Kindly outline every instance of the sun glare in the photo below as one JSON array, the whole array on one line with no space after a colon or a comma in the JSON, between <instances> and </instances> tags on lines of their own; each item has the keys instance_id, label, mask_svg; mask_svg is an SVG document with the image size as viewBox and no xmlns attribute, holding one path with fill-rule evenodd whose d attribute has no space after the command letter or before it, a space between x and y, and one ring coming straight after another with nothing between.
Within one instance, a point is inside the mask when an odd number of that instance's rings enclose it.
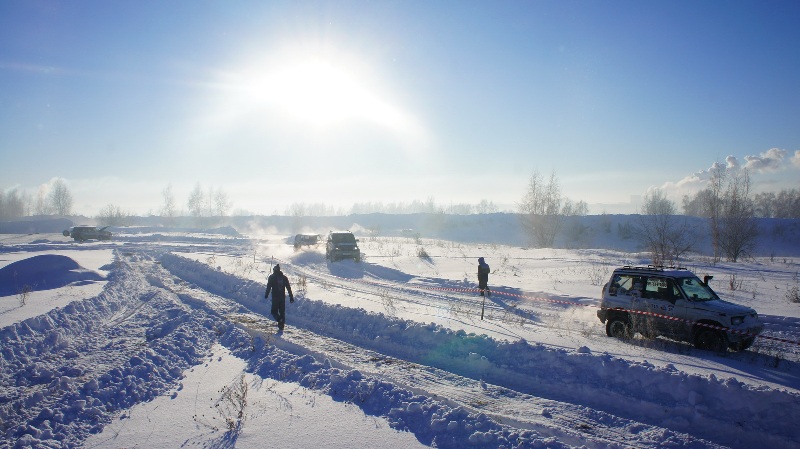
<instances>
[{"instance_id":1,"label":"sun glare","mask_svg":"<svg viewBox=\"0 0 800 449\"><path fill-rule=\"evenodd\" d=\"M327 49L328 54L307 50L301 46L268 53L250 53L245 55L240 63L217 73L215 81L209 84L213 93L208 106L203 108L200 124L192 124L193 133L205 147L214 148L212 143L225 139L233 133L249 142L256 136L298 144L296 132L309 130L311 138L325 137L332 146L338 142L352 142L356 139L368 146L375 141L376 145L391 146L416 155L426 152L431 146L430 137L418 119L398 105L380 77L379 71L350 56Z\"/></svg>"},{"instance_id":2,"label":"sun glare","mask_svg":"<svg viewBox=\"0 0 800 449\"><path fill-rule=\"evenodd\" d=\"M294 117L319 126L330 126L354 119L370 121L392 127L402 127L403 115L379 99L378 95L365 87L365 82L357 78L345 69L320 59L311 59L292 62L265 70L257 70L249 77L247 89L252 100L278 108Z\"/></svg>"}]
</instances>

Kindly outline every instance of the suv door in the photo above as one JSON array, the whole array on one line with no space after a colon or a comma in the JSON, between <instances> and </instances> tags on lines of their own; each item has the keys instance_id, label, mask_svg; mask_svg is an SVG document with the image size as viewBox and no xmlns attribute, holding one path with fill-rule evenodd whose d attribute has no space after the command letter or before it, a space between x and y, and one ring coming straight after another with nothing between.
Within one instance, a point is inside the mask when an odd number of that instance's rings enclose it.
<instances>
[{"instance_id":1,"label":"suv door","mask_svg":"<svg viewBox=\"0 0 800 449\"><path fill-rule=\"evenodd\" d=\"M686 305L676 284L672 278L651 275L647 277L642 293L641 302L641 309L649 313L645 316L643 334L651 333L650 336L661 335L672 337L680 335L685 327L683 321L686 315Z\"/></svg>"},{"instance_id":2,"label":"suv door","mask_svg":"<svg viewBox=\"0 0 800 449\"><path fill-rule=\"evenodd\" d=\"M612 277L608 290L608 299L607 304L609 308L620 308L628 310L636 310L634 303L637 302L640 295L642 280L641 276L625 273L615 273Z\"/></svg>"}]
</instances>

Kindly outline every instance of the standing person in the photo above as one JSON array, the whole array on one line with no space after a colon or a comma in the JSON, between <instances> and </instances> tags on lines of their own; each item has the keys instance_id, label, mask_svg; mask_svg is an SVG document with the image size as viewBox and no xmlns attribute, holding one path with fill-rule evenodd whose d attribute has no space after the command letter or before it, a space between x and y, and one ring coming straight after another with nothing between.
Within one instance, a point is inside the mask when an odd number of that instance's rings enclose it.
<instances>
[{"instance_id":1,"label":"standing person","mask_svg":"<svg viewBox=\"0 0 800 449\"><path fill-rule=\"evenodd\" d=\"M273 269L273 273L269 276L265 296L267 299L272 291L272 301L271 314L278 323L279 331L283 331L285 322L286 292L288 290L290 302L294 303L294 298L288 278L281 271L278 263Z\"/></svg>"},{"instance_id":2,"label":"standing person","mask_svg":"<svg viewBox=\"0 0 800 449\"><path fill-rule=\"evenodd\" d=\"M490 267L485 261L483 257L478 258L478 287L480 291L480 295L483 297L486 291L486 296L491 296L488 287L488 278L490 271Z\"/></svg>"}]
</instances>

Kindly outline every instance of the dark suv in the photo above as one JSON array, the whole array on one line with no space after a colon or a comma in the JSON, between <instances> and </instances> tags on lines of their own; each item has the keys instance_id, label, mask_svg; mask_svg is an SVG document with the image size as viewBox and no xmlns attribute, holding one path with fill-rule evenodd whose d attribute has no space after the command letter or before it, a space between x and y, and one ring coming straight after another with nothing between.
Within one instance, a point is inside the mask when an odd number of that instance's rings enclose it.
<instances>
[{"instance_id":1,"label":"dark suv","mask_svg":"<svg viewBox=\"0 0 800 449\"><path fill-rule=\"evenodd\" d=\"M334 262L341 259L348 259L352 258L355 262L360 262L361 258L360 250L357 244L358 241L351 232L347 231L343 232L335 232L331 231L328 235L326 243L326 258Z\"/></svg>"},{"instance_id":2,"label":"dark suv","mask_svg":"<svg viewBox=\"0 0 800 449\"><path fill-rule=\"evenodd\" d=\"M606 335L625 339L630 338L637 332L648 338L660 336L689 342L701 349L720 351L733 350L743 350L751 346L755 338L764 329L754 309L722 300L708 285L708 278L701 280L686 268L642 267L625 266L614 270L608 283L603 287L601 304L597 316L606 326Z\"/></svg>"},{"instance_id":3,"label":"dark suv","mask_svg":"<svg viewBox=\"0 0 800 449\"><path fill-rule=\"evenodd\" d=\"M64 236L71 237L76 241L83 241L95 239L98 240L111 240L112 232L106 230L108 226L98 229L94 226L76 226L69 230L65 230L63 233Z\"/></svg>"},{"instance_id":4,"label":"dark suv","mask_svg":"<svg viewBox=\"0 0 800 449\"><path fill-rule=\"evenodd\" d=\"M294 240L294 248L298 249L305 245L311 246L319 244L320 236L317 234L296 234Z\"/></svg>"}]
</instances>

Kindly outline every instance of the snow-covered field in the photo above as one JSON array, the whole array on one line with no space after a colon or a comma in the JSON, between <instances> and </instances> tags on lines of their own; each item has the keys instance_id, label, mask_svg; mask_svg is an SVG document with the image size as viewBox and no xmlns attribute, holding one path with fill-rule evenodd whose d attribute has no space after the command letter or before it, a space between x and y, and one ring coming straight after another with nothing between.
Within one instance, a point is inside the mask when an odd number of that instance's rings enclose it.
<instances>
[{"instance_id":1,"label":"snow-covered field","mask_svg":"<svg viewBox=\"0 0 800 449\"><path fill-rule=\"evenodd\" d=\"M607 337L595 313L600 290L616 265L649 263L645 255L607 250L553 250L408 237L359 236L364 262L326 262L323 246L293 249L289 235L148 232L131 229L118 231L111 242L75 243L59 234L0 235L0 261L0 447L348 447L390 448L405 447L673 447L796 448L800 442L800 304L789 301L798 284L799 259L794 254L712 265L707 257L695 256L685 264L700 276L713 275L712 287L726 299L756 308L766 325L764 336L747 352L718 354L666 339L622 341ZM264 294L266 275L277 262L289 277L298 301L287 305L287 331L277 335ZM483 256L491 266L492 296L485 301L475 291L477 258Z\"/></svg>"}]
</instances>

